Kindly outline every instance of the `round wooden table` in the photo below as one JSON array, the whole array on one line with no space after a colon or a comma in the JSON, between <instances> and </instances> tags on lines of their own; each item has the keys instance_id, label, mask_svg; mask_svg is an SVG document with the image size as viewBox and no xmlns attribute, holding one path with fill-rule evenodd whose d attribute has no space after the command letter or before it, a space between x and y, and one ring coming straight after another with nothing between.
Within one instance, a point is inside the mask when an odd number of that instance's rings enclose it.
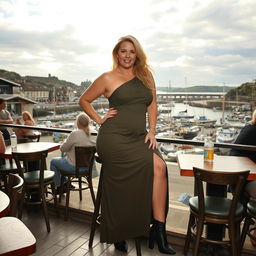
<instances>
[{"instance_id":1,"label":"round wooden table","mask_svg":"<svg viewBox=\"0 0 256 256\"><path fill-rule=\"evenodd\" d=\"M46 150L48 150L48 152L51 152L59 149L60 148L60 144L59 143L47 142L29 142L27 143L21 143L17 144L17 148L15 151L15 152L22 153L31 153ZM7 145L5 152L1 154L0 155L1 158L5 158L8 159L13 158L12 154L12 150L10 144L8 147Z\"/></svg>"},{"instance_id":2,"label":"round wooden table","mask_svg":"<svg viewBox=\"0 0 256 256\"><path fill-rule=\"evenodd\" d=\"M10 203L10 201L9 196L2 191L0 191L0 217L3 217L7 215L9 211Z\"/></svg>"}]
</instances>

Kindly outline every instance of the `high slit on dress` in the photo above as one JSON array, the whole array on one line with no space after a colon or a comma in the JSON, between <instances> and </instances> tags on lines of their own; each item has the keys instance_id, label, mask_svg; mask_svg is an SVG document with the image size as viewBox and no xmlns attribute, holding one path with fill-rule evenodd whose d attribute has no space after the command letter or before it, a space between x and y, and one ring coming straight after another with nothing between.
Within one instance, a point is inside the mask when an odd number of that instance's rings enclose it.
<instances>
[{"instance_id":1,"label":"high slit on dress","mask_svg":"<svg viewBox=\"0 0 256 256\"><path fill-rule=\"evenodd\" d=\"M147 133L146 128L146 117L147 107L152 101L152 93L150 89L146 88L138 78L134 77L117 88L109 98L109 107L117 109L117 116L107 119L101 126L97 138L97 151L102 163L102 169L103 173L102 182L101 214L100 237L101 242L105 242L112 243L123 240L148 235L149 231L152 214L153 169L153 153L156 153L162 159L161 153L157 150L148 149L148 143L144 143L145 137ZM168 202L168 191L167 193L167 202ZM168 203L167 204L166 213L168 209Z\"/></svg>"}]
</instances>

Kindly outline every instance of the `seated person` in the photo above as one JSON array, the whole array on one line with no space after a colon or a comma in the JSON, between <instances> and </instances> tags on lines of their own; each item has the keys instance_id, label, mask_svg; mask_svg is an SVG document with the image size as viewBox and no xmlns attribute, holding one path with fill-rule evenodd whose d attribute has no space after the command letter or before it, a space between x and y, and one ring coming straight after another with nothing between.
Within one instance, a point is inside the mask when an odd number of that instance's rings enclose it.
<instances>
[{"instance_id":1,"label":"seated person","mask_svg":"<svg viewBox=\"0 0 256 256\"><path fill-rule=\"evenodd\" d=\"M0 130L0 153L4 153L6 149L5 141L4 140L3 134ZM1 158L0 159L0 167L5 164L5 159ZM0 189L1 187L1 174L0 176Z\"/></svg>"},{"instance_id":2,"label":"seated person","mask_svg":"<svg viewBox=\"0 0 256 256\"><path fill-rule=\"evenodd\" d=\"M7 103L6 99L2 98L0 98L0 123L7 124L12 124L13 122L13 120L11 116L9 111L6 110L7 104ZM0 127L0 129L3 134L3 136L5 140L9 140L10 138L10 134L7 128L5 127Z\"/></svg>"},{"instance_id":3,"label":"seated person","mask_svg":"<svg viewBox=\"0 0 256 256\"><path fill-rule=\"evenodd\" d=\"M247 125L243 127L234 143L237 144L251 145L256 146L256 110L254 110L251 121L249 121ZM232 149L230 153L230 155L237 156L244 156L248 157L253 161L256 163L256 151L250 151L244 150ZM247 183L244 188L246 193L253 199L256 200L256 181L247 181ZM255 241L251 240L253 245L256 245ZM256 238L256 231L255 229L254 235Z\"/></svg>"},{"instance_id":4,"label":"seated person","mask_svg":"<svg viewBox=\"0 0 256 256\"><path fill-rule=\"evenodd\" d=\"M6 149L6 147L5 142L3 136L3 134L0 130L0 153L4 153Z\"/></svg>"},{"instance_id":5,"label":"seated person","mask_svg":"<svg viewBox=\"0 0 256 256\"><path fill-rule=\"evenodd\" d=\"M23 113L22 111L22 117L23 121L22 121L19 119L16 120L16 124L31 126L35 126L36 124L30 113L28 111L24 111ZM26 135L33 135L34 133L35 132L31 129L20 128L16 128L15 131L17 138L21 138L25 136Z\"/></svg>"},{"instance_id":6,"label":"seated person","mask_svg":"<svg viewBox=\"0 0 256 256\"><path fill-rule=\"evenodd\" d=\"M75 147L78 146L95 146L95 141L93 141L90 135L89 126L89 118L86 114L82 113L77 116L76 121L77 130L72 131L68 137L61 146L60 149L62 153L66 153L64 157L60 157L54 158L51 161L50 165L50 169L55 172L55 185L57 188L57 193L59 190L61 179L61 177L60 170L64 172L67 171L67 172L74 171L75 173Z\"/></svg>"}]
</instances>

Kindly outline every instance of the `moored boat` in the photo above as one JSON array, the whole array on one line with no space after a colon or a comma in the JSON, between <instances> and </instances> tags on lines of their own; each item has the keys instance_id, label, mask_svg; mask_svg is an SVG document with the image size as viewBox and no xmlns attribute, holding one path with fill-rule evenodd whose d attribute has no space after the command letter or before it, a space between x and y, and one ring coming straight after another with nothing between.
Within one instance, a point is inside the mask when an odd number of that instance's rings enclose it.
<instances>
[{"instance_id":1,"label":"moored boat","mask_svg":"<svg viewBox=\"0 0 256 256\"><path fill-rule=\"evenodd\" d=\"M194 117L194 115L190 115L186 112L188 111L186 110L182 111L179 111L178 115L175 115L171 117L174 119L185 119L183 118L189 119L193 119Z\"/></svg>"},{"instance_id":2,"label":"moored boat","mask_svg":"<svg viewBox=\"0 0 256 256\"><path fill-rule=\"evenodd\" d=\"M204 126L205 125L213 125L215 124L217 120L215 119L210 119L205 116L206 115L201 115L203 116L199 116L196 120L195 118L195 124L198 125Z\"/></svg>"},{"instance_id":3,"label":"moored boat","mask_svg":"<svg viewBox=\"0 0 256 256\"><path fill-rule=\"evenodd\" d=\"M237 130L231 127L221 127L217 129L216 136L216 142L221 143L233 143L235 140L238 134Z\"/></svg>"}]
</instances>

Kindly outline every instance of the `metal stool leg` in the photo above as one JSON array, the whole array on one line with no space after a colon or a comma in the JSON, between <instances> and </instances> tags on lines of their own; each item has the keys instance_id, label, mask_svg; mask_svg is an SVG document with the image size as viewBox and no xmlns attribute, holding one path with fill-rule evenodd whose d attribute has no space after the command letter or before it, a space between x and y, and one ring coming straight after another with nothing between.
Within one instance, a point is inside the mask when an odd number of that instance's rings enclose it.
<instances>
[{"instance_id":1,"label":"metal stool leg","mask_svg":"<svg viewBox=\"0 0 256 256\"><path fill-rule=\"evenodd\" d=\"M135 239L136 250L137 256L141 256L141 248L140 239L139 238L135 238Z\"/></svg>"},{"instance_id":2,"label":"metal stool leg","mask_svg":"<svg viewBox=\"0 0 256 256\"><path fill-rule=\"evenodd\" d=\"M95 209L93 215L91 226L90 236L89 241L89 248L93 247L92 246L95 233L97 221L97 219L99 215L100 204L101 200L102 190L102 169L101 172L99 180L98 189L96 198Z\"/></svg>"}]
</instances>

